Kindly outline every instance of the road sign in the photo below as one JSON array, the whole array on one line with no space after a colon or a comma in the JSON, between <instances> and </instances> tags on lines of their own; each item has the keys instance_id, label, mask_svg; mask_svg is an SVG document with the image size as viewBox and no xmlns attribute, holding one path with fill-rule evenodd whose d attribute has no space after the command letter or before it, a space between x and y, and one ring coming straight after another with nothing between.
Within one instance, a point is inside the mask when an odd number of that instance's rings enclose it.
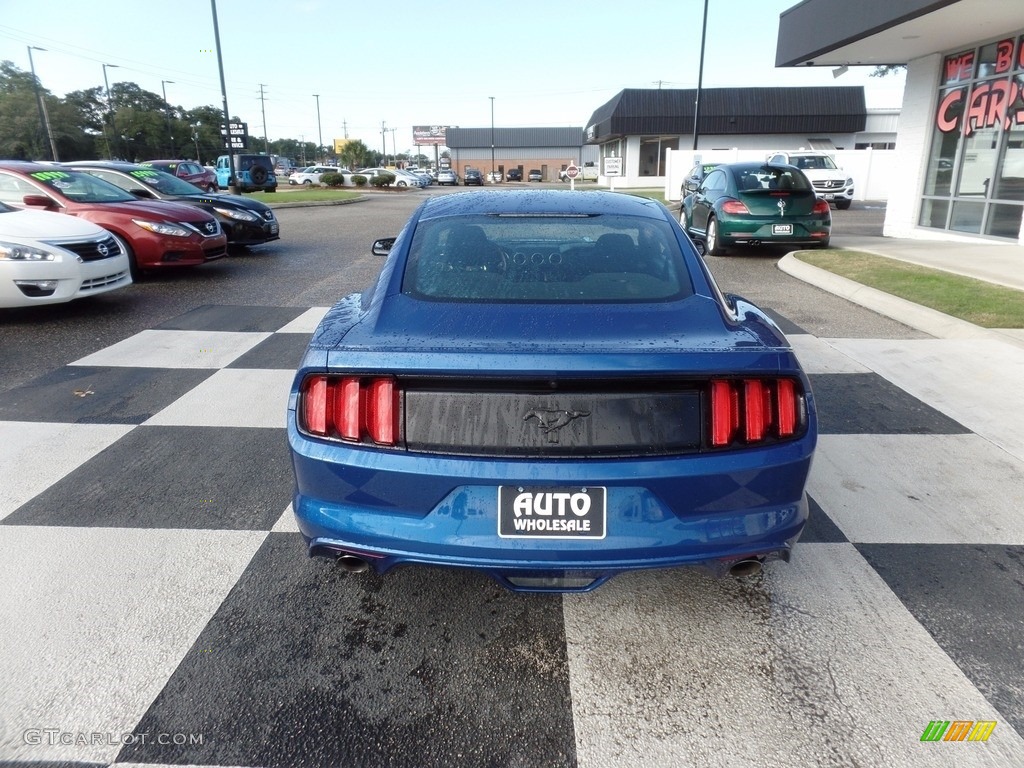
<instances>
[{"instance_id":1,"label":"road sign","mask_svg":"<svg viewBox=\"0 0 1024 768\"><path fill-rule=\"evenodd\" d=\"M574 179L578 177L580 170L577 166L573 165L569 165L565 170L566 177L570 179Z\"/></svg>"},{"instance_id":2,"label":"road sign","mask_svg":"<svg viewBox=\"0 0 1024 768\"><path fill-rule=\"evenodd\" d=\"M246 149L248 145L248 136L247 123L243 122L231 122L228 127L221 125L221 133L224 139L225 148L240 149Z\"/></svg>"},{"instance_id":3,"label":"road sign","mask_svg":"<svg viewBox=\"0 0 1024 768\"><path fill-rule=\"evenodd\" d=\"M614 176L621 176L621 165L622 159L618 157L603 157L604 167L604 175L609 177Z\"/></svg>"}]
</instances>

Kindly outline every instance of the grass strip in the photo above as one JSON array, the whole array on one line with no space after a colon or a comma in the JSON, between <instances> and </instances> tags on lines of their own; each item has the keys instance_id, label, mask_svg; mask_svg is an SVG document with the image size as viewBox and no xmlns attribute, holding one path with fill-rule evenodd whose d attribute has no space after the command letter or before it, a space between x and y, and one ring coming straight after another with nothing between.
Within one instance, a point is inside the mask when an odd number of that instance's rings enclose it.
<instances>
[{"instance_id":1,"label":"grass strip","mask_svg":"<svg viewBox=\"0 0 1024 768\"><path fill-rule=\"evenodd\" d=\"M816 251L800 251L793 255L802 261L859 283L986 328L1024 329L1024 292L984 281L860 251L835 249Z\"/></svg>"}]
</instances>

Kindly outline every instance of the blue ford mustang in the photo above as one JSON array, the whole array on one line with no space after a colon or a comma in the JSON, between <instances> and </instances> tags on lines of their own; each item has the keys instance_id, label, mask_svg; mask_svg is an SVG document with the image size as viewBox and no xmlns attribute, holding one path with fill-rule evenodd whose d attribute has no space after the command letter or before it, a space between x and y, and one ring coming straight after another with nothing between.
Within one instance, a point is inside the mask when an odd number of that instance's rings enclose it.
<instances>
[{"instance_id":1,"label":"blue ford mustang","mask_svg":"<svg viewBox=\"0 0 1024 768\"><path fill-rule=\"evenodd\" d=\"M336 558L345 569L384 572L399 564L447 565L482 570L513 590L591 590L619 571L698 564L719 574L752 575L768 560L787 559L807 519L806 484L816 440L816 417L809 383L784 335L761 310L737 297L722 295L694 247L661 203L611 192L477 191L436 197L421 205L397 238L376 241L373 251L388 255L375 285L336 304L318 325L296 375L289 402L288 434L296 482L293 508L311 554Z\"/></svg>"}]
</instances>

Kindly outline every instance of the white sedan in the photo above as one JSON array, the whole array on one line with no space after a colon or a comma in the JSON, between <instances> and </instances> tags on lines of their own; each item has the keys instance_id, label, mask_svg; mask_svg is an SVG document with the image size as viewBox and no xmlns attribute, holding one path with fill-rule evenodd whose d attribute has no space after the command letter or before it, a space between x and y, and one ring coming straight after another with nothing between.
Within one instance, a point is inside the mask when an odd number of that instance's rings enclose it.
<instances>
[{"instance_id":1,"label":"white sedan","mask_svg":"<svg viewBox=\"0 0 1024 768\"><path fill-rule=\"evenodd\" d=\"M117 239L107 231L88 221L67 215L35 210L17 210L0 202L0 307L5 308L65 302L114 290L131 284L128 256Z\"/></svg>"}]
</instances>

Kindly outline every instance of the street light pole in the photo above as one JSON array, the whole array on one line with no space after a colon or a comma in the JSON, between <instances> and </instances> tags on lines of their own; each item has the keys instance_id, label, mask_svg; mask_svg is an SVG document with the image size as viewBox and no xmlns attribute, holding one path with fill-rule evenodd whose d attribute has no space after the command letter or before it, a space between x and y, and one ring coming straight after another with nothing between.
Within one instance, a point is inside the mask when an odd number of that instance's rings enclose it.
<instances>
[{"instance_id":1,"label":"street light pole","mask_svg":"<svg viewBox=\"0 0 1024 768\"><path fill-rule=\"evenodd\" d=\"M34 68L32 53L32 49L43 51L47 50L40 47L31 45L27 47L28 49L28 54L30 62L30 68L33 79L33 85L40 114L41 123L47 140L50 146L54 162L59 160L58 153L56 147L55 141L52 135L44 102Z\"/></svg>"},{"instance_id":2,"label":"street light pole","mask_svg":"<svg viewBox=\"0 0 1024 768\"><path fill-rule=\"evenodd\" d=\"M495 149L494 126L494 101L495 97L491 96L489 97L491 104L491 177L493 180L495 169Z\"/></svg>"},{"instance_id":3,"label":"street light pole","mask_svg":"<svg viewBox=\"0 0 1024 768\"><path fill-rule=\"evenodd\" d=\"M322 164L323 160L322 145L322 139L321 120L319 100L319 94L313 94L316 100L317 110L318 132L317 163Z\"/></svg>"},{"instance_id":4,"label":"street light pole","mask_svg":"<svg viewBox=\"0 0 1024 768\"><path fill-rule=\"evenodd\" d=\"M169 104L167 102L166 90L165 86L169 83L174 85L176 81L171 81L161 80L162 91L165 104L168 108L166 119L168 133L170 145L170 157L174 159L175 153L173 135L171 128ZM196 162L199 162L198 157Z\"/></svg>"},{"instance_id":5,"label":"street light pole","mask_svg":"<svg viewBox=\"0 0 1024 768\"><path fill-rule=\"evenodd\" d=\"M108 64L104 63L102 65L107 105L107 114L104 123L104 136L107 147L108 160L112 159L111 145L109 137L107 133L107 124L111 119L111 96L107 72L107 68L118 68L118 65Z\"/></svg>"},{"instance_id":6,"label":"street light pole","mask_svg":"<svg viewBox=\"0 0 1024 768\"><path fill-rule=\"evenodd\" d=\"M708 0L704 0L702 31L701 40L697 90L693 131L693 150L695 153L698 147L699 125L702 85L704 62L708 7Z\"/></svg>"}]
</instances>

